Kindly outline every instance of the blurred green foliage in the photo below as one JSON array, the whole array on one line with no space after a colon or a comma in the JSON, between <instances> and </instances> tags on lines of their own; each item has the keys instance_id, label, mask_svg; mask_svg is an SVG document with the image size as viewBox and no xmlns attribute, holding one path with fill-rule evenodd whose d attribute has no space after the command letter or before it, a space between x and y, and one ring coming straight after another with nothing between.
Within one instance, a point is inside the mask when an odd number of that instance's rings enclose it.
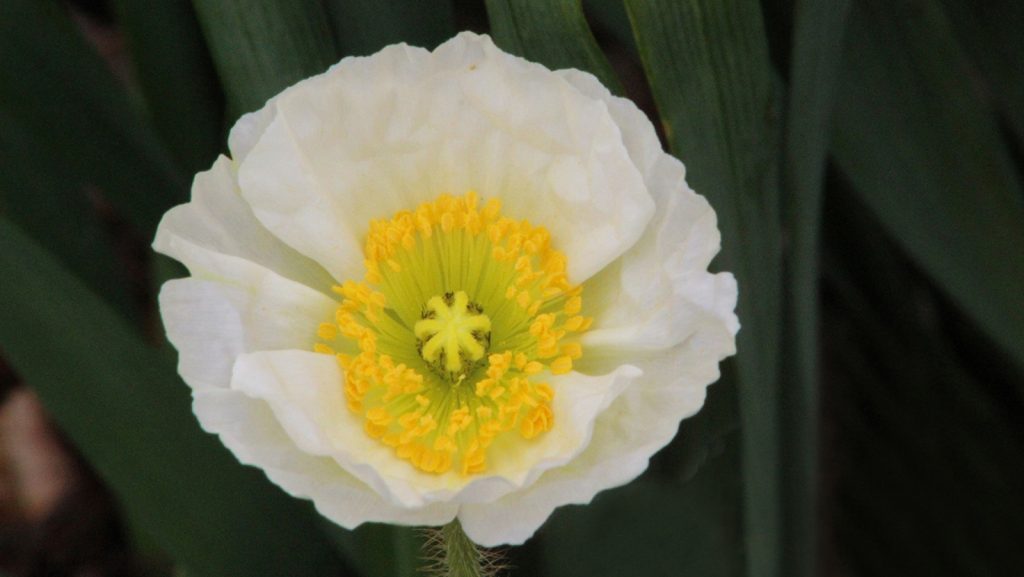
<instances>
[{"instance_id":1,"label":"blurred green foliage","mask_svg":"<svg viewBox=\"0 0 1024 577\"><path fill-rule=\"evenodd\" d=\"M422 538L414 529L372 525L349 532L318 519L308 504L292 501L254 469L243 467L195 422L170 352L153 326L154 285L181 270L149 255L146 247L164 210L187 199L190 176L213 162L233 121L285 87L350 55L368 54L398 40L431 48L464 27L491 32L501 47L554 68L581 67L648 109L670 150L686 162L690 184L716 206L724 238L717 268L735 271L741 286L739 355L725 365L702 413L683 423L680 434L638 482L599 495L591 506L560 509L532 541L510 553L514 575L611 576L1011 575L1024 565L1015 537L1024 533L1024 191L1024 11L1016 0L797 0L428 0L290 2L286 0L114 0L106 7L109 24L90 23L73 4L47 0L5 0L0 6L0 353L36 391L76 447L116 493L128 518L189 575L348 575L388 577L413 574ZM97 26L122 35L127 67L96 37Z\"/></svg>"}]
</instances>

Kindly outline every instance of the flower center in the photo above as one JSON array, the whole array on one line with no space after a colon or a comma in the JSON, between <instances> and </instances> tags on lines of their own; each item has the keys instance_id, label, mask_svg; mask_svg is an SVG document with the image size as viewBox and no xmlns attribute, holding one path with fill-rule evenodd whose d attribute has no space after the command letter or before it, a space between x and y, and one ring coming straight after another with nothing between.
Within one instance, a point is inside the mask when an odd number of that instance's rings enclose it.
<instances>
[{"instance_id":1,"label":"flower center","mask_svg":"<svg viewBox=\"0 0 1024 577\"><path fill-rule=\"evenodd\" d=\"M465 476L485 472L495 439L502 438L502 451L514 451L517 444L529 442L555 426L551 403L557 391L549 382L551 376L569 372L582 353L578 337L592 322L581 315L582 289L568 284L565 255L553 248L547 229L500 216L500 201L492 198L480 209L477 195L472 192L460 197L445 195L388 219L372 221L365 248L366 279L362 282L347 281L334 289L343 298L332 321L320 324L315 351L337 355L345 374L344 390L349 409L364 418L364 430L421 471L440 474L455 469Z\"/></svg>"},{"instance_id":2,"label":"flower center","mask_svg":"<svg viewBox=\"0 0 1024 577\"><path fill-rule=\"evenodd\" d=\"M441 296L435 296L428 300L422 314L423 318L415 324L414 329L420 355L436 372L451 382L463 379L471 368L484 357L490 343L491 322L478 304L470 302L465 291L449 292Z\"/></svg>"}]
</instances>

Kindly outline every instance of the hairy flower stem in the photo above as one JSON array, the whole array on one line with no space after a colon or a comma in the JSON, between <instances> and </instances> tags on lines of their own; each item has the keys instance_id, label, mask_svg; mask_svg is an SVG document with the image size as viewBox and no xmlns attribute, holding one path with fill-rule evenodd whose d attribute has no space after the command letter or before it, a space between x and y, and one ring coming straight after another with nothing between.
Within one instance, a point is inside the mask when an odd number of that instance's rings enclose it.
<instances>
[{"instance_id":1,"label":"hairy flower stem","mask_svg":"<svg viewBox=\"0 0 1024 577\"><path fill-rule=\"evenodd\" d=\"M442 552L441 553L445 577L486 577L489 573L486 569L488 564L485 558L485 554L464 533L458 520L454 519L440 530Z\"/></svg>"}]
</instances>

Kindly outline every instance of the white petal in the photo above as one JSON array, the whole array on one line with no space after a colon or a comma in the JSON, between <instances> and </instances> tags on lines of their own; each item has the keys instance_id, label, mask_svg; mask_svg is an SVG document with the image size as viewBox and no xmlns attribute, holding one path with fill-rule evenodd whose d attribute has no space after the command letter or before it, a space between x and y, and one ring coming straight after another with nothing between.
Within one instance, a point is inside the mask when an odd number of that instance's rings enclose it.
<instances>
[{"instance_id":1,"label":"white petal","mask_svg":"<svg viewBox=\"0 0 1024 577\"><path fill-rule=\"evenodd\" d=\"M218 277L220 264L227 257L237 257L258 264L283 276L323 291L328 291L333 281L324 269L274 237L254 216L248 205L240 196L231 160L221 155L208 172L198 173L193 184L191 201L170 210L161 221L154 243L154 249L180 261L188 267L194 276Z\"/></svg>"},{"instance_id":2,"label":"white petal","mask_svg":"<svg viewBox=\"0 0 1024 577\"><path fill-rule=\"evenodd\" d=\"M444 193L460 194L472 189L484 197L501 196L507 215L548 227L560 249L568 255L570 279L579 283L610 263L636 241L652 214L654 204L645 192L642 179L622 143L622 136L603 101L588 97L545 69L499 51L488 38L465 33L440 46L434 54L402 45L389 47L371 58L351 58L275 98L251 123L264 129L254 144L247 128L236 135L240 158L239 182L257 217L280 238L317 261L338 278L362 278L361 241L371 219L386 217Z\"/></svg>"},{"instance_id":3,"label":"white petal","mask_svg":"<svg viewBox=\"0 0 1024 577\"><path fill-rule=\"evenodd\" d=\"M480 545L520 544L532 535L557 507L567 504L586 504L600 491L629 482L645 470L650 457L674 437L680 420L696 413L704 402L706 385L718 379L718 351L713 348L718 344L692 340L638 364L644 374L635 378L608 409L600 414L594 428L592 439L584 451L562 467L549 470L527 488L490 503L463 505L458 516L468 536Z\"/></svg>"},{"instance_id":4,"label":"white petal","mask_svg":"<svg viewBox=\"0 0 1024 577\"><path fill-rule=\"evenodd\" d=\"M231 387L252 397L266 401L294 444L307 454L332 458L343 468L395 505L418 509L439 502L469 503L489 501L531 484L544 470L564 464L587 446L595 419L640 373L628 365L601 377L590 377L574 373L562 377L555 383L556 393L553 410L557 427L532 442L498 441L489 454L493 459L488 476L468 478L452 472L442 475L424 474L395 456L392 449L368 437L363 430L363 418L347 410L342 390L343 375L337 362L329 356L301 351L279 351L242 355L235 366Z\"/></svg>"},{"instance_id":5,"label":"white petal","mask_svg":"<svg viewBox=\"0 0 1024 577\"><path fill-rule=\"evenodd\" d=\"M231 368L237 356L247 351L299 348L312 349L318 324L332 318L337 304L319 292L279 276L253 263L231 257L224 257L225 268L221 272L223 282L192 278L173 280L164 285L160 294L160 307L168 337L179 353L179 372L188 384L195 389L226 388L230 382Z\"/></svg>"},{"instance_id":6,"label":"white petal","mask_svg":"<svg viewBox=\"0 0 1024 577\"><path fill-rule=\"evenodd\" d=\"M663 149L652 124L645 114L630 100L612 95L608 89L602 85L598 79L590 73L575 69L566 69L554 71L582 93L589 97L604 102L622 134L622 139L629 155L640 172L646 179L656 161L662 157L667 156Z\"/></svg>"},{"instance_id":7,"label":"white petal","mask_svg":"<svg viewBox=\"0 0 1024 577\"><path fill-rule=\"evenodd\" d=\"M734 334L740 329L734 312L737 292L734 278L726 273L715 275L707 272L708 265L720 248L720 239L716 216L706 200L687 187L683 164L662 150L652 124L632 102L612 95L590 74L568 69L558 73L588 96L603 100L622 131L624 141L631 157L643 174L645 184L656 205L655 215L641 239L622 257L586 283L584 296L587 312L595 317L594 329L585 335L583 342L587 353L579 366L594 370L605 370L609 363L600 360L613 356L612 366L630 352L667 349L685 340L707 322L721 322Z\"/></svg>"},{"instance_id":8,"label":"white petal","mask_svg":"<svg viewBox=\"0 0 1024 577\"><path fill-rule=\"evenodd\" d=\"M605 375L591 376L573 372L552 379L551 384L555 391L552 407L555 425L551 430L532 440L526 440L514 435L498 437L489 452L489 466L487 474L467 484L458 494L457 499L463 503L485 503L532 484L547 470L564 465L585 449L590 441L595 420L641 373L638 368L625 365Z\"/></svg>"},{"instance_id":9,"label":"white petal","mask_svg":"<svg viewBox=\"0 0 1024 577\"><path fill-rule=\"evenodd\" d=\"M458 505L439 503L416 509L395 506L381 499L377 493L345 471L333 459L313 456L297 450L265 402L226 388L195 392L193 409L204 429L219 436L222 441L242 463L260 467L273 482L295 497L311 499L319 512L334 522L351 529L365 522L383 522L410 525L437 525L446 523L454 517Z\"/></svg>"},{"instance_id":10,"label":"white petal","mask_svg":"<svg viewBox=\"0 0 1024 577\"><path fill-rule=\"evenodd\" d=\"M672 221L685 222L685 216L675 217L682 210L673 202L674 198L656 220L655 227L627 255L586 284L584 293L587 313L595 316L595 328L584 335L582 341L586 354L577 366L589 369L597 362L607 357L628 358L628 354L670 348L711 325L722 327L732 336L739 330L739 323L735 313L737 290L735 279L730 273L711 274L704 269L694 269L686 263L689 246L706 242L700 236L706 234L697 227L691 229L690 238L682 240L673 238L679 229L673 226Z\"/></svg>"},{"instance_id":11,"label":"white petal","mask_svg":"<svg viewBox=\"0 0 1024 577\"><path fill-rule=\"evenodd\" d=\"M312 455L331 458L341 467L370 487L387 501L397 506L412 508L421 508L442 499L429 498L432 491L449 495L465 482L457 475L435 475L422 473L394 455L393 450L364 433L362 417L348 410L343 393L343 373L337 361L331 356L296 350L255 353L241 356L236 362L231 387L252 397L266 401L281 425L296 446L304 452Z\"/></svg>"}]
</instances>

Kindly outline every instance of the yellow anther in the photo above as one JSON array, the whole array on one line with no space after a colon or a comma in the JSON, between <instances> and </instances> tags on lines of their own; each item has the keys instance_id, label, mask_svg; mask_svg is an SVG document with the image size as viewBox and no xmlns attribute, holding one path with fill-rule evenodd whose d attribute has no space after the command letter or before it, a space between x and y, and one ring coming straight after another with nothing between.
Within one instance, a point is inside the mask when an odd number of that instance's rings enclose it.
<instances>
[{"instance_id":1,"label":"yellow anther","mask_svg":"<svg viewBox=\"0 0 1024 577\"><path fill-rule=\"evenodd\" d=\"M537 361L530 361L524 368L524 372L528 375L532 375L540 373L544 370L544 365Z\"/></svg>"},{"instance_id":2,"label":"yellow anther","mask_svg":"<svg viewBox=\"0 0 1024 577\"><path fill-rule=\"evenodd\" d=\"M392 420L392 417L386 409L382 407L376 407L366 412L366 417L368 421L381 426L389 424Z\"/></svg>"},{"instance_id":3,"label":"yellow anther","mask_svg":"<svg viewBox=\"0 0 1024 577\"><path fill-rule=\"evenodd\" d=\"M455 225L455 219L452 213L448 212L443 214L440 221L441 222L442 230L447 233L451 231Z\"/></svg>"},{"instance_id":4,"label":"yellow anther","mask_svg":"<svg viewBox=\"0 0 1024 577\"><path fill-rule=\"evenodd\" d=\"M570 318L563 325L566 330L571 331L577 331L581 329L583 325L584 321L584 317L576 315Z\"/></svg>"},{"instance_id":5,"label":"yellow anther","mask_svg":"<svg viewBox=\"0 0 1024 577\"><path fill-rule=\"evenodd\" d=\"M503 369L507 368L508 366L505 355L503 354L496 353L488 356L488 363L492 368Z\"/></svg>"},{"instance_id":6,"label":"yellow anther","mask_svg":"<svg viewBox=\"0 0 1024 577\"><path fill-rule=\"evenodd\" d=\"M398 418L398 422L400 426L404 429L412 429L417 425L420 414L416 412L408 412L403 414Z\"/></svg>"},{"instance_id":7,"label":"yellow anther","mask_svg":"<svg viewBox=\"0 0 1024 577\"><path fill-rule=\"evenodd\" d=\"M553 361L550 366L552 374L557 375L568 373L572 370L573 363L571 358L568 356L561 356Z\"/></svg>"},{"instance_id":8,"label":"yellow anther","mask_svg":"<svg viewBox=\"0 0 1024 577\"><path fill-rule=\"evenodd\" d=\"M435 441L433 447L435 450L445 452L453 452L457 451L458 447L453 438L449 436L439 436Z\"/></svg>"},{"instance_id":9,"label":"yellow anther","mask_svg":"<svg viewBox=\"0 0 1024 577\"><path fill-rule=\"evenodd\" d=\"M579 343L568 343L561 346L563 347L561 349L562 354L567 356L574 360L581 358L583 353L582 350L582 345Z\"/></svg>"},{"instance_id":10,"label":"yellow anther","mask_svg":"<svg viewBox=\"0 0 1024 577\"><path fill-rule=\"evenodd\" d=\"M540 405L529 413L521 422L520 427L520 431L523 437L529 439L533 438L539 434L549 430L553 421L553 414L550 408L546 405Z\"/></svg>"},{"instance_id":11,"label":"yellow anther","mask_svg":"<svg viewBox=\"0 0 1024 577\"><path fill-rule=\"evenodd\" d=\"M387 430L386 426L379 425L370 421L366 421L364 425L364 430L370 438L378 439L384 436Z\"/></svg>"},{"instance_id":12,"label":"yellow anther","mask_svg":"<svg viewBox=\"0 0 1024 577\"><path fill-rule=\"evenodd\" d=\"M529 292L526 290L524 290L518 294L516 301L519 306L523 308L527 308L530 304L531 300Z\"/></svg>"},{"instance_id":13,"label":"yellow anther","mask_svg":"<svg viewBox=\"0 0 1024 577\"><path fill-rule=\"evenodd\" d=\"M536 317L534 321L530 326L529 331L533 336L538 336L551 327L555 320L555 316L551 314L541 314Z\"/></svg>"},{"instance_id":14,"label":"yellow anther","mask_svg":"<svg viewBox=\"0 0 1024 577\"><path fill-rule=\"evenodd\" d=\"M558 342L555 336L548 334L539 339L537 351L537 356L542 359L553 357L558 353Z\"/></svg>"},{"instance_id":15,"label":"yellow anther","mask_svg":"<svg viewBox=\"0 0 1024 577\"><path fill-rule=\"evenodd\" d=\"M491 378L486 378L477 382L475 386L475 394L481 397L487 395L488 391L493 387L496 381Z\"/></svg>"},{"instance_id":16,"label":"yellow anther","mask_svg":"<svg viewBox=\"0 0 1024 577\"><path fill-rule=\"evenodd\" d=\"M414 446L410 443L403 443L398 445L397 450L397 455L401 458L405 459L409 459L413 456L416 451Z\"/></svg>"},{"instance_id":17,"label":"yellow anther","mask_svg":"<svg viewBox=\"0 0 1024 577\"><path fill-rule=\"evenodd\" d=\"M529 361L529 357L523 352L518 352L514 357L514 361L516 369L522 370Z\"/></svg>"},{"instance_id":18,"label":"yellow anther","mask_svg":"<svg viewBox=\"0 0 1024 577\"><path fill-rule=\"evenodd\" d=\"M542 401L550 402L554 397L554 392L550 386L546 383L540 383L535 386L535 392Z\"/></svg>"},{"instance_id":19,"label":"yellow anther","mask_svg":"<svg viewBox=\"0 0 1024 577\"><path fill-rule=\"evenodd\" d=\"M462 475L468 475L478 473L486 469L486 453L477 441L474 441L463 458L462 467Z\"/></svg>"},{"instance_id":20,"label":"yellow anther","mask_svg":"<svg viewBox=\"0 0 1024 577\"><path fill-rule=\"evenodd\" d=\"M564 307L564 313L567 315L575 315L579 313L582 307L582 298L579 296L574 296L567 301Z\"/></svg>"},{"instance_id":21,"label":"yellow anther","mask_svg":"<svg viewBox=\"0 0 1024 577\"><path fill-rule=\"evenodd\" d=\"M318 328L317 335L320 338L326 340L334 340L338 334L338 328L336 324L332 323L321 323Z\"/></svg>"},{"instance_id":22,"label":"yellow anther","mask_svg":"<svg viewBox=\"0 0 1024 577\"><path fill-rule=\"evenodd\" d=\"M558 383L536 382L544 376L567 373L584 352L578 342L562 343L566 335L586 331L593 319L580 316L583 306L580 288L569 284L565 255L553 249L548 230L501 216L501 202L495 197L482 202L474 191L461 196L442 195L419 206L370 222L364 249L365 281L348 280L332 289L341 297L333 318L316 328L315 351L333 354L344 370L343 390L348 408L363 417L364 431L421 472L439 474L451 470L470 476L487 470L488 451L511 446L496 440L504 434L533 439L554 427L553 402ZM342 338L359 350L353 354L335 353ZM451 294L421 294L426 290L445 290L450 287ZM492 332L501 350L490 352ZM422 359L407 357L414 348ZM463 291L450 283L468 283Z\"/></svg>"},{"instance_id":23,"label":"yellow anther","mask_svg":"<svg viewBox=\"0 0 1024 577\"><path fill-rule=\"evenodd\" d=\"M481 216L487 220L492 220L497 217L501 207L501 201L497 198L489 198L481 212Z\"/></svg>"}]
</instances>

